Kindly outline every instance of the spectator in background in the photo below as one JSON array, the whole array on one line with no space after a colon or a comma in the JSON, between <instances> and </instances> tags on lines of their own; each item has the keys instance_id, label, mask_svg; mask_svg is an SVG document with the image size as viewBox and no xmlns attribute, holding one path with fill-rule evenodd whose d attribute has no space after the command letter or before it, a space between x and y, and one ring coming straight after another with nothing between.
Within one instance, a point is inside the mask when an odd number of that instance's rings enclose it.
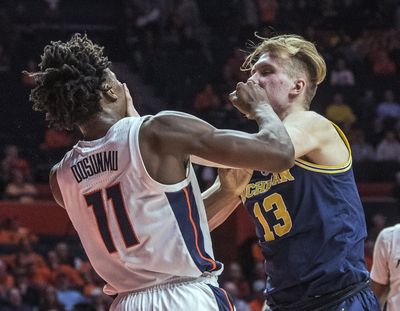
<instances>
[{"instance_id":1,"label":"spectator in background","mask_svg":"<svg viewBox=\"0 0 400 311\"><path fill-rule=\"evenodd\" d=\"M45 21L48 22L56 22L59 20L60 14L60 9L59 7L61 0L45 0L46 4L47 2L47 7L45 10L45 14L44 14L47 20Z\"/></svg>"},{"instance_id":2,"label":"spectator in background","mask_svg":"<svg viewBox=\"0 0 400 311\"><path fill-rule=\"evenodd\" d=\"M40 145L40 149L45 150L57 150L69 148L73 145L73 139L70 134L70 132L63 131L57 130L53 128L47 128L45 132L45 135L44 140Z\"/></svg>"},{"instance_id":3,"label":"spectator in background","mask_svg":"<svg viewBox=\"0 0 400 311\"><path fill-rule=\"evenodd\" d=\"M71 254L68 244L64 242L60 242L56 244L55 251L60 263L63 264L67 265L74 266L75 262L74 263L74 258Z\"/></svg>"},{"instance_id":4,"label":"spectator in background","mask_svg":"<svg viewBox=\"0 0 400 311\"><path fill-rule=\"evenodd\" d=\"M33 311L33 309L23 303L20 290L17 288L11 288L8 292L8 305L4 306L0 306L0 311Z\"/></svg>"},{"instance_id":5,"label":"spectator in background","mask_svg":"<svg viewBox=\"0 0 400 311\"><path fill-rule=\"evenodd\" d=\"M8 271L6 263L1 259L0 260L0 301L1 303L1 299L5 299L8 292L14 285L14 279L13 277Z\"/></svg>"},{"instance_id":6,"label":"spectator in background","mask_svg":"<svg viewBox=\"0 0 400 311\"><path fill-rule=\"evenodd\" d=\"M41 296L39 307L38 311L50 311L48 310L55 311L63 311L65 310L62 304L59 302L57 297L55 288L52 286L48 286L42 291L44 292Z\"/></svg>"},{"instance_id":7,"label":"spectator in background","mask_svg":"<svg viewBox=\"0 0 400 311\"><path fill-rule=\"evenodd\" d=\"M74 286L81 286L85 285L78 271L72 266L70 264L61 262L59 256L58 256L56 251L52 250L50 250L47 254L47 258L52 275L54 281L55 278L56 280L57 275L61 274L65 275L68 279L69 283L73 285Z\"/></svg>"},{"instance_id":8,"label":"spectator in background","mask_svg":"<svg viewBox=\"0 0 400 311\"><path fill-rule=\"evenodd\" d=\"M364 130L369 131L372 127L372 123L376 116L376 108L377 102L375 97L375 93L373 89L369 88L365 89L363 94L356 103L355 113L359 117L359 121L360 125Z\"/></svg>"},{"instance_id":9,"label":"spectator in background","mask_svg":"<svg viewBox=\"0 0 400 311\"><path fill-rule=\"evenodd\" d=\"M10 68L10 59L8 54L7 54L5 49L3 45L1 43L0 46L0 74L5 74L9 72Z\"/></svg>"},{"instance_id":10,"label":"spectator in background","mask_svg":"<svg viewBox=\"0 0 400 311\"><path fill-rule=\"evenodd\" d=\"M246 301L242 300L243 299L238 298L239 290L236 283L228 280L222 283L222 287L225 289L232 299L233 302L236 308L236 311L251 311Z\"/></svg>"},{"instance_id":11,"label":"spectator in background","mask_svg":"<svg viewBox=\"0 0 400 311\"><path fill-rule=\"evenodd\" d=\"M5 154L3 159L1 162L1 177L5 180L3 181L9 182L11 178L12 173L15 171L20 171L26 180L31 180L31 170L28 161L23 158L19 156L19 148L15 145L10 145L5 148Z\"/></svg>"},{"instance_id":12,"label":"spectator in background","mask_svg":"<svg viewBox=\"0 0 400 311\"><path fill-rule=\"evenodd\" d=\"M229 90L231 89L235 89L237 83L242 81L246 81L248 77L248 72L240 70L245 58L245 54L241 50L240 48L235 48L232 55L227 61L224 66L223 71L223 76Z\"/></svg>"},{"instance_id":13,"label":"spectator in background","mask_svg":"<svg viewBox=\"0 0 400 311\"><path fill-rule=\"evenodd\" d=\"M39 297L40 293L39 288L34 282L31 277L32 274L31 271L26 271L18 270L14 272L15 280L15 285L14 287L19 289L20 293L23 303L29 306L37 306L39 303ZM36 267L31 264L28 268L34 269ZM42 287L45 284L41 284Z\"/></svg>"},{"instance_id":14,"label":"spectator in background","mask_svg":"<svg viewBox=\"0 0 400 311\"><path fill-rule=\"evenodd\" d=\"M333 86L353 86L355 85L355 81L353 72L348 68L344 59L338 59L335 65L335 68L331 71L330 80L330 84Z\"/></svg>"},{"instance_id":15,"label":"spectator in background","mask_svg":"<svg viewBox=\"0 0 400 311\"><path fill-rule=\"evenodd\" d=\"M254 284L252 285L253 289L254 295L250 301L249 300L248 305L251 311L266 311L270 310L267 306L267 309L263 309L263 308L265 301L264 291L265 287L265 280L258 280L252 283Z\"/></svg>"},{"instance_id":16,"label":"spectator in background","mask_svg":"<svg viewBox=\"0 0 400 311\"><path fill-rule=\"evenodd\" d=\"M210 110L215 109L219 107L221 103L221 101L214 89L212 85L213 84L208 83L196 96L193 104L193 108L194 114L205 118L206 116L205 115L209 114Z\"/></svg>"},{"instance_id":17,"label":"spectator in background","mask_svg":"<svg viewBox=\"0 0 400 311\"><path fill-rule=\"evenodd\" d=\"M325 117L335 123L344 130L345 134L351 126L357 119L353 111L349 105L344 102L343 97L341 93L335 93L333 97L333 102L327 106L325 113Z\"/></svg>"},{"instance_id":18,"label":"spectator in background","mask_svg":"<svg viewBox=\"0 0 400 311\"><path fill-rule=\"evenodd\" d=\"M371 286L375 294L379 299L382 306L386 300L387 304L387 311L396 311L400 310L400 266L399 268L400 260L400 224L394 225L396 226L386 228L380 233L375 243L373 259L373 264L371 274Z\"/></svg>"},{"instance_id":19,"label":"spectator in background","mask_svg":"<svg viewBox=\"0 0 400 311\"><path fill-rule=\"evenodd\" d=\"M261 282L265 284L266 279L264 265L265 264L264 261L260 260L258 261L256 261L254 265L254 274L252 283L252 287L254 287L254 283Z\"/></svg>"},{"instance_id":20,"label":"spectator in background","mask_svg":"<svg viewBox=\"0 0 400 311\"><path fill-rule=\"evenodd\" d=\"M386 130L388 131L385 131L383 140L377 145L376 154L376 160L379 161L395 161L400 162L400 143L396 138L394 131L390 130Z\"/></svg>"},{"instance_id":21,"label":"spectator in background","mask_svg":"<svg viewBox=\"0 0 400 311\"><path fill-rule=\"evenodd\" d=\"M238 262L234 261L228 265L226 273L226 279L235 283L237 288L238 288L238 292L236 293L237 297L241 299L249 296L251 292L250 286L248 281L244 278L243 271L241 266Z\"/></svg>"},{"instance_id":22,"label":"spectator in background","mask_svg":"<svg viewBox=\"0 0 400 311\"><path fill-rule=\"evenodd\" d=\"M400 171L397 171L395 175L395 181L393 186L392 193L393 197L396 199L398 208L398 212L400 212Z\"/></svg>"},{"instance_id":23,"label":"spectator in background","mask_svg":"<svg viewBox=\"0 0 400 311\"><path fill-rule=\"evenodd\" d=\"M371 161L375 159L375 151L372 145L369 143L365 141L365 137L364 133L361 129L357 128L351 130L349 137L352 153L352 159L356 162L360 162Z\"/></svg>"},{"instance_id":24,"label":"spectator in background","mask_svg":"<svg viewBox=\"0 0 400 311\"><path fill-rule=\"evenodd\" d=\"M275 24L277 16L279 12L279 2L276 0L256 0L257 6L258 6L259 16L259 20L262 25L265 25L270 26Z\"/></svg>"},{"instance_id":25,"label":"spectator in background","mask_svg":"<svg viewBox=\"0 0 400 311\"><path fill-rule=\"evenodd\" d=\"M368 239L374 241L376 240L379 234L383 229L386 225L386 216L385 216L381 213L377 213L373 215L371 221L372 221L370 229L368 232Z\"/></svg>"},{"instance_id":26,"label":"spectator in background","mask_svg":"<svg viewBox=\"0 0 400 311\"><path fill-rule=\"evenodd\" d=\"M400 119L400 103L395 100L394 92L392 90L388 89L384 91L384 97L382 102L378 103L378 105L376 109L376 115L378 119L378 120L382 120L390 118L396 119Z\"/></svg>"},{"instance_id":27,"label":"spectator in background","mask_svg":"<svg viewBox=\"0 0 400 311\"><path fill-rule=\"evenodd\" d=\"M104 294L102 290L105 284L105 283L101 278L96 272L90 264L89 263L90 267L84 274L85 281L85 285L83 289L83 293L87 296L90 297L102 296L104 295L108 298L112 298Z\"/></svg>"},{"instance_id":28,"label":"spectator in background","mask_svg":"<svg viewBox=\"0 0 400 311\"><path fill-rule=\"evenodd\" d=\"M0 223L0 244L7 245L17 245L21 239L26 238L33 242L37 242L37 236L31 233L28 228L21 226L15 218L9 217L5 217Z\"/></svg>"},{"instance_id":29,"label":"spectator in background","mask_svg":"<svg viewBox=\"0 0 400 311\"><path fill-rule=\"evenodd\" d=\"M8 200L18 201L22 203L32 202L37 194L37 190L34 185L26 180L22 172L16 169L12 174L11 181L7 185L5 189L4 196L5 199Z\"/></svg>"},{"instance_id":30,"label":"spectator in background","mask_svg":"<svg viewBox=\"0 0 400 311\"><path fill-rule=\"evenodd\" d=\"M241 3L241 21L244 28L249 27L250 29L254 29L257 27L259 18L258 13L258 7L255 1L250 1L242 0Z\"/></svg>"},{"instance_id":31,"label":"spectator in background","mask_svg":"<svg viewBox=\"0 0 400 311\"><path fill-rule=\"evenodd\" d=\"M178 0L175 8L173 13L177 14L182 21L186 29L186 32L190 31L196 36L198 36L200 32L201 21L199 9L196 1L192 0Z\"/></svg>"},{"instance_id":32,"label":"spectator in background","mask_svg":"<svg viewBox=\"0 0 400 311\"><path fill-rule=\"evenodd\" d=\"M113 299L110 297L104 294L99 295L93 296L92 295L91 300L93 305L96 311L106 311L110 310L110 307L112 303Z\"/></svg>"},{"instance_id":33,"label":"spectator in background","mask_svg":"<svg viewBox=\"0 0 400 311\"><path fill-rule=\"evenodd\" d=\"M391 59L389 58L388 53L384 50L380 49L375 53L372 59L372 67L374 75L383 77L392 76L397 73L396 72L396 66L395 62Z\"/></svg>"},{"instance_id":34,"label":"spectator in background","mask_svg":"<svg viewBox=\"0 0 400 311\"><path fill-rule=\"evenodd\" d=\"M74 306L79 303L84 303L88 300L77 290L73 288L71 284L67 275L63 273L59 273L56 277L56 295L58 300L64 307L66 311L70 311L73 310Z\"/></svg>"},{"instance_id":35,"label":"spectator in background","mask_svg":"<svg viewBox=\"0 0 400 311\"><path fill-rule=\"evenodd\" d=\"M12 261L11 267L14 275L20 275L27 276L28 273L37 268L45 265L45 262L42 256L35 252L33 249L32 243L29 238L25 238L27 237L21 239L18 245L17 250L12 256Z\"/></svg>"}]
</instances>

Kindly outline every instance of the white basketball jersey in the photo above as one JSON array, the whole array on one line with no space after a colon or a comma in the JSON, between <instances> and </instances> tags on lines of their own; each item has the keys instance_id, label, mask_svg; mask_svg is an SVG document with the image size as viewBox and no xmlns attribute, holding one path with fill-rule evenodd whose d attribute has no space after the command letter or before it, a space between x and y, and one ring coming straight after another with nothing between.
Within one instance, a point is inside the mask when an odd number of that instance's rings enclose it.
<instances>
[{"instance_id":1,"label":"white basketball jersey","mask_svg":"<svg viewBox=\"0 0 400 311\"><path fill-rule=\"evenodd\" d=\"M373 264L371 271L371 278L376 282L384 285L389 284L390 290L387 297L387 311L400 311L400 223L394 226L383 229L377 238L374 249Z\"/></svg>"},{"instance_id":2,"label":"white basketball jersey","mask_svg":"<svg viewBox=\"0 0 400 311\"><path fill-rule=\"evenodd\" d=\"M147 173L140 153L138 136L141 125L146 117L134 118L123 118L112 126L104 137L93 141L80 141L64 157L57 170L57 178L67 212L78 234L91 263L96 271L107 283L104 289L105 294L113 294L138 290L167 282L182 277L198 277L204 273L210 272L220 274L223 268L222 264L214 260L211 240L204 206L196 178L192 166L188 166L187 178L177 184L169 185L162 184L152 179Z\"/></svg>"}]
</instances>

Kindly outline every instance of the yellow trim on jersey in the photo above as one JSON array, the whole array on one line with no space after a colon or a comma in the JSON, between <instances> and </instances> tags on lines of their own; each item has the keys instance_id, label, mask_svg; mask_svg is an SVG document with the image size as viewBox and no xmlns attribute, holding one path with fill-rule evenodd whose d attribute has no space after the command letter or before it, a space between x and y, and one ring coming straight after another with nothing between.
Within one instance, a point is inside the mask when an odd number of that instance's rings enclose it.
<instances>
[{"instance_id":1,"label":"yellow trim on jersey","mask_svg":"<svg viewBox=\"0 0 400 311\"><path fill-rule=\"evenodd\" d=\"M335 128L340 136L349 152L349 156L347 161L342 165L335 166L321 165L312 163L304 160L298 159L295 160L295 165L296 165L304 169L309 170L315 172L332 174L341 173L346 171L350 169L352 164L352 158L350 145L345 135L341 129L335 124L332 121L332 124Z\"/></svg>"}]
</instances>

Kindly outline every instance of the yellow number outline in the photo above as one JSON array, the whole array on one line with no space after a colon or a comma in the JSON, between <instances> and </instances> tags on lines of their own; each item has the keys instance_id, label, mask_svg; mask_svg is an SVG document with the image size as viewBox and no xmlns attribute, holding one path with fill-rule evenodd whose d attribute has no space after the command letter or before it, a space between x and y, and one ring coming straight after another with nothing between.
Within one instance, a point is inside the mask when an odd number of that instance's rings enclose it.
<instances>
[{"instance_id":1,"label":"yellow number outline","mask_svg":"<svg viewBox=\"0 0 400 311\"><path fill-rule=\"evenodd\" d=\"M261 210L261 208L258 202L255 203L253 208L254 214L262 226L264 230L264 239L267 241L271 241L275 240L275 235L281 237L291 231L292 225L292 221L285 204L281 194L275 193L269 196L264 198L263 203L263 208L266 213L272 210L277 220L282 220L283 224L279 223L274 225L272 231L266 219ZM276 206L276 209L273 207Z\"/></svg>"}]
</instances>

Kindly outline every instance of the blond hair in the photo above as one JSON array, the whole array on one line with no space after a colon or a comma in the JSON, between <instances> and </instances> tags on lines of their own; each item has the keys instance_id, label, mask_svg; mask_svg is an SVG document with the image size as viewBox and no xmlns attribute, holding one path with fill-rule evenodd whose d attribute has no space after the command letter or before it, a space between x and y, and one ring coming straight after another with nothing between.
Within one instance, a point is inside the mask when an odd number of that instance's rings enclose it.
<instances>
[{"instance_id":1,"label":"blond hair","mask_svg":"<svg viewBox=\"0 0 400 311\"><path fill-rule=\"evenodd\" d=\"M304 39L303 37L295 35L281 35L268 38L261 37L256 34L256 37L263 40L261 43L254 47L254 49L246 58L241 67L242 70L246 71L251 70L254 64L261 55L267 52L269 52L279 57L286 55L291 59L289 66L286 66L287 70L292 74L296 72L302 72L306 73L308 81L308 87L306 88L305 99L305 106L308 108L315 94L317 87L324 79L326 75L326 64L324 60L317 50L313 43Z\"/></svg>"}]
</instances>

